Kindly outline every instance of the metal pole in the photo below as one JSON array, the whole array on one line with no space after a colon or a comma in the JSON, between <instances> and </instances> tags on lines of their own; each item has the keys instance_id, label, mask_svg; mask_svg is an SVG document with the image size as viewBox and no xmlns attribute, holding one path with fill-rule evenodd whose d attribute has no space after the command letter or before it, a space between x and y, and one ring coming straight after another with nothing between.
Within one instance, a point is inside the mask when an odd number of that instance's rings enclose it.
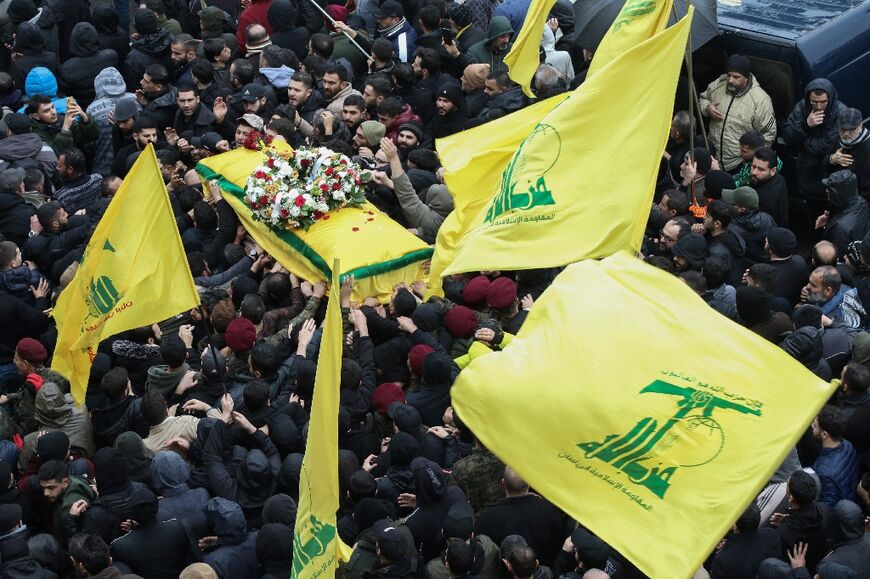
<instances>
[{"instance_id":1,"label":"metal pole","mask_svg":"<svg viewBox=\"0 0 870 579\"><path fill-rule=\"evenodd\" d=\"M358 44L352 37L342 30L340 30L353 45L365 55L367 59L372 59L371 55ZM319 11L335 26L336 22L315 0L307 0Z\"/></svg>"}]
</instances>

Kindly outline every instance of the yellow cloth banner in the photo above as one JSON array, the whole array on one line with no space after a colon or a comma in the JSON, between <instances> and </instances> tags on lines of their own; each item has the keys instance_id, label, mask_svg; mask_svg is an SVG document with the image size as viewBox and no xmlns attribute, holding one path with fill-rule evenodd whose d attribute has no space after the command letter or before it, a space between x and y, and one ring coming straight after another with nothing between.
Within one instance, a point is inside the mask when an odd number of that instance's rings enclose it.
<instances>
[{"instance_id":1,"label":"yellow cloth banner","mask_svg":"<svg viewBox=\"0 0 870 579\"><path fill-rule=\"evenodd\" d=\"M297 275L312 282L329 280L333 274L329 264L340 254L345 271L340 274L352 274L355 279L354 298L360 300L371 296L388 300L398 282L409 284L426 277L422 262L430 258L433 251L428 245L369 203L358 208L348 207L331 213L329 220L320 221L310 227L308 231L271 228L267 224L254 220L251 209L243 200L245 185L249 176L265 157L265 153L246 149L237 149L205 159L198 164L196 170L204 181L217 180L227 201L256 242L287 269ZM285 143L275 142L274 147L288 147Z\"/></svg>"},{"instance_id":2,"label":"yellow cloth banner","mask_svg":"<svg viewBox=\"0 0 870 579\"><path fill-rule=\"evenodd\" d=\"M602 261L588 260L568 266L535 304L520 332L504 350L476 358L460 375L450 394L457 413L481 441L539 492L632 561L647 577L690 578L777 468L834 389L773 344L715 312L682 281L622 251Z\"/></svg>"},{"instance_id":3,"label":"yellow cloth banner","mask_svg":"<svg viewBox=\"0 0 870 579\"><path fill-rule=\"evenodd\" d=\"M339 396L343 341L341 310L339 300L339 275L331 279L331 288L320 346L306 449L300 473L298 509L294 533L292 579L329 579L334 577L339 560L349 561L350 550L338 537L336 527L336 515L339 505L338 460L338 428ZM336 258L333 269L338 270L339 264Z\"/></svg>"},{"instance_id":4,"label":"yellow cloth banner","mask_svg":"<svg viewBox=\"0 0 870 579\"><path fill-rule=\"evenodd\" d=\"M583 259L604 257L626 248L639 250L652 198L661 155L668 136L677 81L693 10L678 24L623 53L543 118L524 140L505 169L493 199L474 217L458 244L455 255L445 274L484 270L514 270L560 266Z\"/></svg>"},{"instance_id":5,"label":"yellow cloth banner","mask_svg":"<svg viewBox=\"0 0 870 579\"><path fill-rule=\"evenodd\" d=\"M58 325L58 340L51 367L69 379L75 401L80 405L84 400L92 359L101 340L124 331L158 322L195 307L199 302L168 196L153 148L150 144L138 158L112 200L88 244L82 261L72 281L60 295L52 314Z\"/></svg>"},{"instance_id":6,"label":"yellow cloth banner","mask_svg":"<svg viewBox=\"0 0 870 579\"><path fill-rule=\"evenodd\" d=\"M523 140L544 116L569 97L569 93L563 93L540 102L478 127L437 140L436 145L442 165L446 169L445 182L454 199L454 209L447 217L438 232L429 275L429 293L442 296L441 279L444 271L453 259L455 249L467 226L475 216L492 197L492 192L497 188L498 178Z\"/></svg>"},{"instance_id":7,"label":"yellow cloth banner","mask_svg":"<svg viewBox=\"0 0 870 579\"><path fill-rule=\"evenodd\" d=\"M587 80L608 64L624 53L626 49L635 46L665 29L673 6L673 0L627 0L597 49L587 72Z\"/></svg>"},{"instance_id":8,"label":"yellow cloth banner","mask_svg":"<svg viewBox=\"0 0 870 579\"><path fill-rule=\"evenodd\" d=\"M543 34L543 28L546 24L546 18L556 0L532 0L522 26L509 52L504 58L504 62L508 65L510 78L522 87L524 93L530 98L535 98L531 85L534 75L540 64L540 47Z\"/></svg>"}]
</instances>

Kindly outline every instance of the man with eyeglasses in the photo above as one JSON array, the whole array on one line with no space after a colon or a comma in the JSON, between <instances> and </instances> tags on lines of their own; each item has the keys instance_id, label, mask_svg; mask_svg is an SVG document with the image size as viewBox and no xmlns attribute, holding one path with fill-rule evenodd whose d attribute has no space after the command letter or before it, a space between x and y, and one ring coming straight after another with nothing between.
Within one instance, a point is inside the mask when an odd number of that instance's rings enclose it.
<instances>
[{"instance_id":1,"label":"man with eyeglasses","mask_svg":"<svg viewBox=\"0 0 870 579\"><path fill-rule=\"evenodd\" d=\"M828 79L820 78L812 81L806 86L805 97L796 104L783 127L782 135L787 144L800 152L797 161L798 192L801 198L806 199L811 206L810 215L816 215L825 209L825 189L820 180L827 175L824 165L825 156L831 148L839 142L839 117L847 107L838 100L837 90Z\"/></svg>"}]
</instances>

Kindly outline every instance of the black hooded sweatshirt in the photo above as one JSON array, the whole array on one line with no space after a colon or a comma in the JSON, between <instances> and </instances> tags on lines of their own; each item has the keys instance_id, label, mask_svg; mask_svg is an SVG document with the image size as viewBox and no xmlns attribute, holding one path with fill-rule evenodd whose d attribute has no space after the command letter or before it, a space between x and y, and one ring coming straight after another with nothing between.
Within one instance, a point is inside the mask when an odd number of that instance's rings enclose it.
<instances>
[{"instance_id":1,"label":"black hooded sweatshirt","mask_svg":"<svg viewBox=\"0 0 870 579\"><path fill-rule=\"evenodd\" d=\"M206 443L202 456L213 494L240 503L250 528L257 528L260 524L263 506L268 498L275 492L277 474L281 467L280 457L273 443L262 431L257 430L251 437L256 448L247 452L233 475L227 467L223 459L226 447L231 446L230 430L224 422L218 422L213 428Z\"/></svg>"},{"instance_id":2,"label":"black hooded sweatshirt","mask_svg":"<svg viewBox=\"0 0 870 579\"><path fill-rule=\"evenodd\" d=\"M423 458L416 458L412 463L412 469L414 473L417 508L407 517L405 524L411 531L418 548L422 550L423 559L427 561L439 555L444 546L444 542L440 532L444 525L444 521L451 507L456 503L468 501L459 487L448 485L448 477L437 464Z\"/></svg>"},{"instance_id":3,"label":"black hooded sweatshirt","mask_svg":"<svg viewBox=\"0 0 870 579\"><path fill-rule=\"evenodd\" d=\"M70 51L74 56L61 65L60 74L60 80L65 92L74 96L79 105L84 109L95 99L94 79L104 69L110 67L117 67L119 63L117 54L112 49L100 49L100 37L95 27L87 22L78 22L73 29L70 41Z\"/></svg>"},{"instance_id":4,"label":"black hooded sweatshirt","mask_svg":"<svg viewBox=\"0 0 870 579\"><path fill-rule=\"evenodd\" d=\"M119 17L117 12L113 8L105 4L95 7L91 20L99 35L99 39L100 49L110 49L115 51L117 55L119 63L124 62L130 50L129 36L125 34L123 30L119 28Z\"/></svg>"},{"instance_id":5,"label":"black hooded sweatshirt","mask_svg":"<svg viewBox=\"0 0 870 579\"><path fill-rule=\"evenodd\" d=\"M58 56L55 52L47 51L45 41L38 26L29 22L24 22L20 26L16 34L14 50L22 55L10 65L9 73L12 77L16 87L24 88L27 74L35 67L46 67L57 77L59 70Z\"/></svg>"},{"instance_id":6,"label":"black hooded sweatshirt","mask_svg":"<svg viewBox=\"0 0 870 579\"><path fill-rule=\"evenodd\" d=\"M267 18L272 28L271 40L273 45L292 50L300 60L304 59L308 52L308 44L310 36L308 29L303 26L296 26L297 16L297 10L294 4L286 0L274 0L267 11Z\"/></svg>"},{"instance_id":7,"label":"black hooded sweatshirt","mask_svg":"<svg viewBox=\"0 0 870 579\"><path fill-rule=\"evenodd\" d=\"M161 64L169 70L174 70L171 58L171 35L162 28L155 33L146 35L133 42L130 51L125 60L123 72L128 91L133 92L139 88L146 68L153 64Z\"/></svg>"}]
</instances>

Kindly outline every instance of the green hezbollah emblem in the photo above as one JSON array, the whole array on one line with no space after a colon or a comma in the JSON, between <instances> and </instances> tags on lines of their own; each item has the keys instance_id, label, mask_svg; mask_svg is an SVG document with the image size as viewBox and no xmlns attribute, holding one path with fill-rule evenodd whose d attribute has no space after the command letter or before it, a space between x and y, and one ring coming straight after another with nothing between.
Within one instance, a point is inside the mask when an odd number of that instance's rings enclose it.
<instances>
[{"instance_id":1,"label":"green hezbollah emblem","mask_svg":"<svg viewBox=\"0 0 870 579\"><path fill-rule=\"evenodd\" d=\"M85 300L89 315L96 318L108 314L118 303L122 297L114 286L112 280L107 276L101 276L92 280L89 285L89 290Z\"/></svg>"},{"instance_id":2,"label":"green hezbollah emblem","mask_svg":"<svg viewBox=\"0 0 870 579\"><path fill-rule=\"evenodd\" d=\"M556 204L543 176L558 162L561 151L561 139L557 130L551 125L539 123L521 144L503 173L498 192L487 211L484 222L491 223L502 214L516 210L530 210L536 207Z\"/></svg>"},{"instance_id":3,"label":"green hezbollah emblem","mask_svg":"<svg viewBox=\"0 0 870 579\"><path fill-rule=\"evenodd\" d=\"M317 519L314 515L310 515L308 521L306 521L302 533L294 533L293 550L293 576L297 577L304 568L316 558L326 553L328 549L336 537L336 530L335 526L323 523Z\"/></svg>"},{"instance_id":4,"label":"green hezbollah emblem","mask_svg":"<svg viewBox=\"0 0 870 579\"><path fill-rule=\"evenodd\" d=\"M631 482L646 487L659 498L663 498L670 485L669 481L679 467L690 468L709 463L717 457L724 447L725 438L723 428L712 416L715 409L732 410L761 417L760 409L745 406L696 388L678 386L657 379L642 389L640 393L654 393L680 397L677 402L678 410L660 424L656 418L644 417L625 435L610 434L601 441L582 442L576 446L585 451L585 458L594 458L611 465L626 475ZM691 432L692 444L677 446L678 442ZM648 466L655 458L657 466Z\"/></svg>"},{"instance_id":5,"label":"green hezbollah emblem","mask_svg":"<svg viewBox=\"0 0 870 579\"><path fill-rule=\"evenodd\" d=\"M612 26L612 30L617 30L626 25L630 24L639 17L652 13L656 8L656 0L630 0L624 7L615 20Z\"/></svg>"},{"instance_id":6,"label":"green hezbollah emblem","mask_svg":"<svg viewBox=\"0 0 870 579\"><path fill-rule=\"evenodd\" d=\"M107 276L100 276L92 279L89 286L85 301L89 317L98 318L107 314L117 305L123 296L117 291L111 278ZM102 250L115 253L115 249L107 239L104 243ZM83 263L87 258L87 252L82 259Z\"/></svg>"}]
</instances>

